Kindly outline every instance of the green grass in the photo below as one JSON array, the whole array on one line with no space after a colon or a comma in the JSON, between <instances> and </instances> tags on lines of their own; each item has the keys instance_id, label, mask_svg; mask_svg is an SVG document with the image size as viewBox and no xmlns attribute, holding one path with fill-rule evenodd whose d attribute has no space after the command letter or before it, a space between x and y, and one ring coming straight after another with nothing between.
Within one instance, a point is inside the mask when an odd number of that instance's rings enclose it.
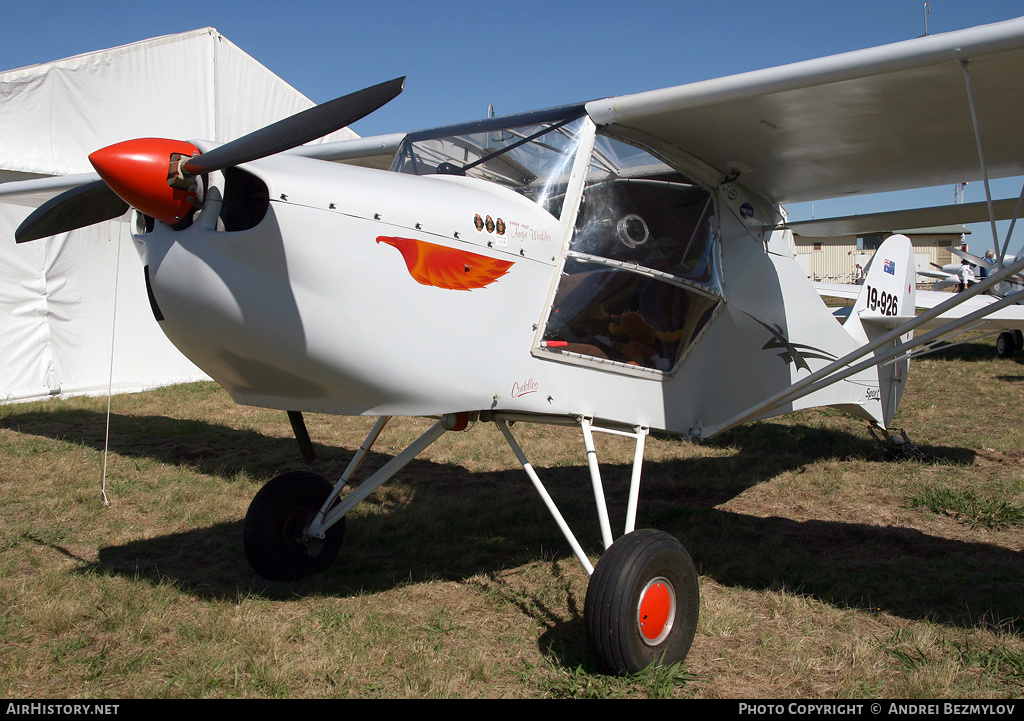
<instances>
[{"instance_id":1,"label":"green grass","mask_svg":"<svg viewBox=\"0 0 1024 721\"><path fill-rule=\"evenodd\" d=\"M972 488L928 487L919 490L908 498L908 504L912 507L922 507L927 508L934 513L948 516L975 528L1003 529L1024 526L1024 505L981 495Z\"/></svg>"}]
</instances>

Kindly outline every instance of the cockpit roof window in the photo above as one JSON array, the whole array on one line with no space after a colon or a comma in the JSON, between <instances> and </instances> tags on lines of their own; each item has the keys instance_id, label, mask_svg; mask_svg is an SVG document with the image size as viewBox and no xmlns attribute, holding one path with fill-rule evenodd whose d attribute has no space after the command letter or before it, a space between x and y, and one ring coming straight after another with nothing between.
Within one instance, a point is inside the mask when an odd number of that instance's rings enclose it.
<instances>
[{"instance_id":1,"label":"cockpit roof window","mask_svg":"<svg viewBox=\"0 0 1024 721\"><path fill-rule=\"evenodd\" d=\"M536 202L556 217L560 217L563 208L567 183L582 136L583 118L582 108L571 108L574 112L555 114L529 114L485 121L410 135L401 146L392 165L392 171L421 175L439 174L474 177L507 187Z\"/></svg>"}]
</instances>

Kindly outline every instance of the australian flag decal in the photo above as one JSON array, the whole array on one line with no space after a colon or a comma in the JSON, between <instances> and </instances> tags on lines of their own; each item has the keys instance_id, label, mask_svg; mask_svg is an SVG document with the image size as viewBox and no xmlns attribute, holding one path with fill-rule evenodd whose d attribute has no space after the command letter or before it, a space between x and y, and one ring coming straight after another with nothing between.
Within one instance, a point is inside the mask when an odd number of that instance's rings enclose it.
<instances>
[{"instance_id":1,"label":"australian flag decal","mask_svg":"<svg viewBox=\"0 0 1024 721\"><path fill-rule=\"evenodd\" d=\"M883 268L884 272L891 275L895 275L895 262L887 259L884 262Z\"/></svg>"}]
</instances>

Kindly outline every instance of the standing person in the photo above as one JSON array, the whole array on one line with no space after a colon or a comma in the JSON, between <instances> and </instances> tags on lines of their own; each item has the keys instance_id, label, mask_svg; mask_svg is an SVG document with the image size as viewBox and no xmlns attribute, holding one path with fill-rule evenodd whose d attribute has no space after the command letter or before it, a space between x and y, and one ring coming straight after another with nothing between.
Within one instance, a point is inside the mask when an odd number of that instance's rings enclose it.
<instances>
[{"instance_id":1,"label":"standing person","mask_svg":"<svg viewBox=\"0 0 1024 721\"><path fill-rule=\"evenodd\" d=\"M854 274L854 283L859 285L863 284L865 278L863 269L860 264L856 264Z\"/></svg>"},{"instance_id":2,"label":"standing person","mask_svg":"<svg viewBox=\"0 0 1024 721\"><path fill-rule=\"evenodd\" d=\"M972 285L976 283L976 281L972 265L966 262L961 265L960 272L960 282L958 285L958 293L968 288Z\"/></svg>"},{"instance_id":3,"label":"standing person","mask_svg":"<svg viewBox=\"0 0 1024 721\"><path fill-rule=\"evenodd\" d=\"M982 279L988 278L989 273L989 268L982 264L979 268L978 278ZM990 249L985 252L985 259L995 266L996 263L994 250Z\"/></svg>"}]
</instances>

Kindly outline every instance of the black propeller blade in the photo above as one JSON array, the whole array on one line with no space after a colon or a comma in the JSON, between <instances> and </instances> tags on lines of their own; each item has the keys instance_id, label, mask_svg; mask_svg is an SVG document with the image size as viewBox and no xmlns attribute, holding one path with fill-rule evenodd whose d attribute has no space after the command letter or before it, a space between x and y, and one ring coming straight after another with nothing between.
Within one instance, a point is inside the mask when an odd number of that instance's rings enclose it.
<instances>
[{"instance_id":1,"label":"black propeller blade","mask_svg":"<svg viewBox=\"0 0 1024 721\"><path fill-rule=\"evenodd\" d=\"M405 78L401 77L350 94L296 114L185 161L181 166L186 178L263 158L298 146L347 126L381 107L402 92ZM119 197L101 179L60 194L38 208L20 225L15 234L18 243L39 239L115 218L127 211L129 205Z\"/></svg>"},{"instance_id":2,"label":"black propeller blade","mask_svg":"<svg viewBox=\"0 0 1024 721\"><path fill-rule=\"evenodd\" d=\"M196 175L226 168L282 152L323 136L347 126L371 113L391 100L403 91L405 77L400 77L347 95L303 111L218 147L186 162L183 168L189 173Z\"/></svg>"},{"instance_id":3,"label":"black propeller blade","mask_svg":"<svg viewBox=\"0 0 1024 721\"><path fill-rule=\"evenodd\" d=\"M120 217L128 210L129 205L116 195L101 179L66 191L49 200L34 211L25 219L15 232L16 243L26 242L73 230Z\"/></svg>"}]
</instances>

